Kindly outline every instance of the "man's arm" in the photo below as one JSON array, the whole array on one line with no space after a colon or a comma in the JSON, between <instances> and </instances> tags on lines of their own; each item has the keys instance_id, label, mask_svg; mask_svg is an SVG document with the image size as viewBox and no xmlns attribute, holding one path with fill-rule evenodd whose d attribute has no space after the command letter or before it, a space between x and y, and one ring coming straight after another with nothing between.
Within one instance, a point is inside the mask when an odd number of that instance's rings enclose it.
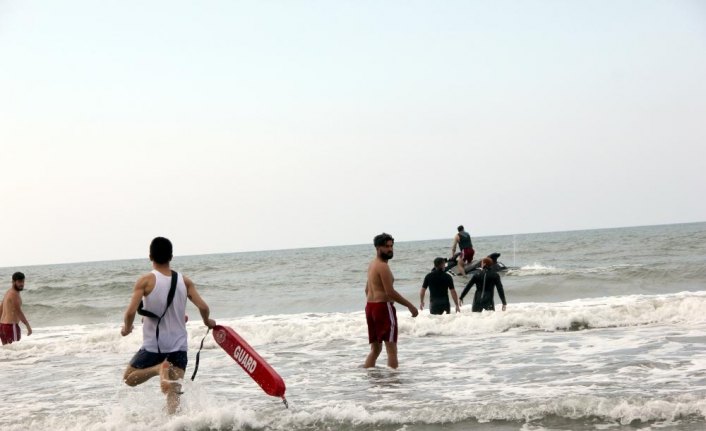
<instances>
[{"instance_id":1,"label":"man's arm","mask_svg":"<svg viewBox=\"0 0 706 431\"><path fill-rule=\"evenodd\" d=\"M452 298L454 301L456 309L456 313L460 312L460 307L457 293L455 289L453 278L450 275L446 274L446 278L449 284L448 287L449 291L450 290Z\"/></svg>"},{"instance_id":2,"label":"man's arm","mask_svg":"<svg viewBox=\"0 0 706 431\"><path fill-rule=\"evenodd\" d=\"M420 292L420 310L423 310L424 304L424 300L427 287L428 289L429 283L429 274L427 274L424 279Z\"/></svg>"},{"instance_id":3,"label":"man's arm","mask_svg":"<svg viewBox=\"0 0 706 431\"><path fill-rule=\"evenodd\" d=\"M469 281L465 287L460 297L461 304L463 301L463 300L470 289L473 285L475 280L475 274L474 274Z\"/></svg>"},{"instance_id":4,"label":"man's arm","mask_svg":"<svg viewBox=\"0 0 706 431\"><path fill-rule=\"evenodd\" d=\"M459 236L457 233L454 237L454 239L452 245L451 256L454 256L456 251L456 248L459 242Z\"/></svg>"},{"instance_id":5,"label":"man's arm","mask_svg":"<svg viewBox=\"0 0 706 431\"><path fill-rule=\"evenodd\" d=\"M215 320L210 318L210 310L206 302L202 299L197 290L193 282L188 278L184 275L184 279L187 289L187 296L192 303L197 307L204 323L209 329L213 328L216 324Z\"/></svg>"},{"instance_id":6,"label":"man's arm","mask_svg":"<svg viewBox=\"0 0 706 431\"><path fill-rule=\"evenodd\" d=\"M453 288L450 289L450 290L452 298L454 302L456 310L456 313L460 312L459 298L458 297L456 290Z\"/></svg>"},{"instance_id":7,"label":"man's arm","mask_svg":"<svg viewBox=\"0 0 706 431\"><path fill-rule=\"evenodd\" d=\"M381 265L380 276L383 287L385 292L388 297L394 301L399 303L407 307L411 313L414 318L418 315L418 311L416 307L410 302L397 292L393 287L393 279L391 271L387 265Z\"/></svg>"},{"instance_id":8,"label":"man's arm","mask_svg":"<svg viewBox=\"0 0 706 431\"><path fill-rule=\"evenodd\" d=\"M18 304L17 311L17 315L22 323L26 326L27 330L27 335L31 335L32 333L32 329L20 306Z\"/></svg>"},{"instance_id":9,"label":"man's arm","mask_svg":"<svg viewBox=\"0 0 706 431\"><path fill-rule=\"evenodd\" d=\"M121 335L126 336L132 332L134 319L140 302L144 295L146 286L148 282L148 278L152 275L145 275L136 282L134 286L132 295L124 315L124 321L123 326L121 329Z\"/></svg>"},{"instance_id":10,"label":"man's arm","mask_svg":"<svg viewBox=\"0 0 706 431\"><path fill-rule=\"evenodd\" d=\"M502 307L502 311L506 311L506 306L507 304L504 292L504 289L502 284L500 275L496 273L497 280L496 285L500 299L501 299L503 305Z\"/></svg>"}]
</instances>

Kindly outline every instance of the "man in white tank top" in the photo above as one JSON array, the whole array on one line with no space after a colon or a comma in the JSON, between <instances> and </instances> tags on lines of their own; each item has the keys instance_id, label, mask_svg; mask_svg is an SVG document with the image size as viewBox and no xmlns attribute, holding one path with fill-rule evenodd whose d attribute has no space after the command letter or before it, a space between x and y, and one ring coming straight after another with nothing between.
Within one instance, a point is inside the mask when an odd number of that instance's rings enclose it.
<instances>
[{"instance_id":1,"label":"man in white tank top","mask_svg":"<svg viewBox=\"0 0 706 431\"><path fill-rule=\"evenodd\" d=\"M156 237L150 245L150 258L154 270L141 277L136 283L124 317L124 325L121 330L121 335L126 336L132 332L134 319L141 301L146 310L161 318L148 317L143 317L143 345L131 360L124 374L124 380L127 385L134 386L141 384L153 377L160 375L162 393L167 395L167 410L171 415L178 409L181 386L180 382L184 375L187 363L187 333L185 323L186 299L188 298L198 309L205 325L212 329L217 323L209 317L210 313L209 307L199 294L194 284L188 277L176 273L176 289L171 305L167 308L167 298L172 284L172 272L170 265L173 251L171 241L162 237Z\"/></svg>"}]
</instances>

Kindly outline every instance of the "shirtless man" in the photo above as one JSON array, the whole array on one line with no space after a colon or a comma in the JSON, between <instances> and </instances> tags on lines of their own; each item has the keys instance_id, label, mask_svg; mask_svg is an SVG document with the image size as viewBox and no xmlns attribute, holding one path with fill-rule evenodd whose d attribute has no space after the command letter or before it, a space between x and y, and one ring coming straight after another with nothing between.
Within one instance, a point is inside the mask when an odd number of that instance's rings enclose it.
<instances>
[{"instance_id":1,"label":"shirtless man","mask_svg":"<svg viewBox=\"0 0 706 431\"><path fill-rule=\"evenodd\" d=\"M394 238L385 232L373 238L377 256L369 265L367 282L365 290L367 298L366 312L369 340L371 349L363 367L368 368L375 366L376 361L382 350L382 343L385 343L389 368L398 368L397 349L397 341L398 331L394 301L406 306L415 318L418 314L418 310L413 304L398 293L393 287L394 279L387 261L393 257Z\"/></svg>"},{"instance_id":2,"label":"shirtless man","mask_svg":"<svg viewBox=\"0 0 706 431\"><path fill-rule=\"evenodd\" d=\"M21 322L26 326L28 336L32 334L32 329L21 308L22 304L20 293L24 288L25 275L20 272L15 272L12 276L12 287L6 293L0 305L0 339L3 345L11 343L15 341L19 341L21 337L21 331L18 323Z\"/></svg>"}]
</instances>

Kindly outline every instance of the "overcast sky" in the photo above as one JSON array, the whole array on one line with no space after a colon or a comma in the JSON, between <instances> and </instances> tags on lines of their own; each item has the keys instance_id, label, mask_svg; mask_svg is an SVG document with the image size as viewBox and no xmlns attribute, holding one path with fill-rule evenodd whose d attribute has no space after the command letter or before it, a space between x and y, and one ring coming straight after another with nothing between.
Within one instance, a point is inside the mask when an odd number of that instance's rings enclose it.
<instances>
[{"instance_id":1,"label":"overcast sky","mask_svg":"<svg viewBox=\"0 0 706 431\"><path fill-rule=\"evenodd\" d=\"M0 1L0 267L52 263L147 257L149 241L160 234L173 240L177 255L368 243L380 231L391 232L398 241L450 238L460 222L475 236L705 221L706 209L706 1L489 1L334 1L58 1Z\"/></svg>"}]
</instances>

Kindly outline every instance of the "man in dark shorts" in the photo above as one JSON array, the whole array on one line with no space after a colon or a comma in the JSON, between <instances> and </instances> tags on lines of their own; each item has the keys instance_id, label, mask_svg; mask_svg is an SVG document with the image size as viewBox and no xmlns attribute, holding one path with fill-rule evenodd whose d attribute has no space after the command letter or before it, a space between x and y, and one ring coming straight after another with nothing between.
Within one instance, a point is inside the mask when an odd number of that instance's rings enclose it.
<instances>
[{"instance_id":1,"label":"man in dark shorts","mask_svg":"<svg viewBox=\"0 0 706 431\"><path fill-rule=\"evenodd\" d=\"M181 392L181 384L187 364L187 333L185 325L185 310L187 298L197 307L205 325L210 328L216 325L215 321L209 318L210 312L208 305L200 296L193 282L187 276L171 271L170 264L172 257L172 244L168 239L157 236L150 245L150 260L152 261L153 271L141 277L135 284L130 302L125 313L121 335L126 336L132 332L134 319L140 305L143 304L145 310L161 318L143 316L143 345L131 360L124 374L124 380L127 385L134 386L141 384L151 378L160 375L161 391L167 395L167 411L171 414L175 413L179 405L179 396ZM167 297L174 281L176 286L172 302L168 305Z\"/></svg>"},{"instance_id":2,"label":"man in dark shorts","mask_svg":"<svg viewBox=\"0 0 706 431\"><path fill-rule=\"evenodd\" d=\"M450 314L450 305L448 297L448 293L450 290L455 306L456 313L460 312L460 308L457 294L454 287L453 278L443 270L448 259L441 257L437 257L434 261L434 268L425 278L420 293L420 309L424 309L424 300L427 287L430 291L430 314L439 315L445 313Z\"/></svg>"},{"instance_id":3,"label":"man in dark shorts","mask_svg":"<svg viewBox=\"0 0 706 431\"><path fill-rule=\"evenodd\" d=\"M15 342L21 340L21 329L18 322L23 323L27 329L27 335L32 335L32 329L22 310L22 301L20 293L24 290L25 277L22 272L15 272L12 276L12 286L5 294L0 304L0 341L3 345Z\"/></svg>"},{"instance_id":4,"label":"man in dark shorts","mask_svg":"<svg viewBox=\"0 0 706 431\"><path fill-rule=\"evenodd\" d=\"M494 303L494 292L496 288L502 302L502 311L506 311L507 304L502 283L499 274L492 269L493 261L490 257L484 257L481 262L481 271L476 272L471 278L460 296L461 302L474 284L476 288L472 305L472 312L480 312L484 310L495 310Z\"/></svg>"},{"instance_id":5,"label":"man in dark shorts","mask_svg":"<svg viewBox=\"0 0 706 431\"><path fill-rule=\"evenodd\" d=\"M458 273L461 275L465 275L465 264L470 263L473 259L475 251L474 251L470 234L464 230L464 226L460 224L457 228L458 233L455 235L452 247L451 256L455 256L457 244L461 250L461 254L458 258Z\"/></svg>"}]
</instances>

